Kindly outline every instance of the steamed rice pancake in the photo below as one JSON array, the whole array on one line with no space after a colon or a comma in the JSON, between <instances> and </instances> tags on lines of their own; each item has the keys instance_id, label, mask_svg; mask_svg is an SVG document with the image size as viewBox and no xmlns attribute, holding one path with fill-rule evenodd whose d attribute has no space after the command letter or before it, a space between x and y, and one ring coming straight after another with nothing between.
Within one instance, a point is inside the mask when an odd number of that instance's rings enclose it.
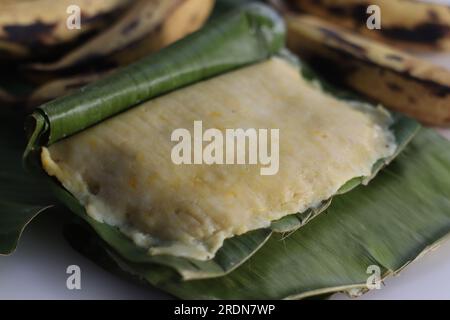
<instances>
[{"instance_id":1,"label":"steamed rice pancake","mask_svg":"<svg viewBox=\"0 0 450 320\"><path fill-rule=\"evenodd\" d=\"M287 215L306 210L333 196L341 186L353 178L371 175L372 167L377 160L393 155L396 146L393 135L388 128L392 120L386 111L336 99L301 77L298 68L277 57L267 61L243 68L181 89L144 103L84 131L56 143L42 150L42 164L49 175L54 176L75 196L86 209L87 214L97 220L117 227L139 245L148 249L150 254L167 254L205 260L213 257L225 239L253 230L270 226L271 222ZM242 165L175 165L171 159L171 152L176 142L171 141L171 133L178 128L192 129L194 121L202 120L204 129L217 128L223 132L226 128L279 129L279 171L273 175L260 175L261 165L248 164Z\"/></svg>"}]
</instances>

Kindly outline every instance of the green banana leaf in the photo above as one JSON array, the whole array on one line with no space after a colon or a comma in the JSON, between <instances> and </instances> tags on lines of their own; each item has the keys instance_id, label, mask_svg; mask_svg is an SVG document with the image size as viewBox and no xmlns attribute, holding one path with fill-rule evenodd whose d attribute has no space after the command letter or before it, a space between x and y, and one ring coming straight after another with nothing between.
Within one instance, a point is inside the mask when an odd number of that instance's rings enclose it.
<instances>
[{"instance_id":1,"label":"green banana leaf","mask_svg":"<svg viewBox=\"0 0 450 320\"><path fill-rule=\"evenodd\" d=\"M23 170L22 165L21 158L25 144L25 140L23 136L23 129L21 125L21 117L17 115L9 109L4 108L0 108L0 119L3 120L0 129L0 148L1 152L0 165L0 255L4 255L11 254L16 247L23 230L30 221L40 212L52 205L56 201L48 188L42 187L46 185L46 181L37 177L31 175Z\"/></svg>"},{"instance_id":2,"label":"green banana leaf","mask_svg":"<svg viewBox=\"0 0 450 320\"><path fill-rule=\"evenodd\" d=\"M104 267L119 273L128 273L179 298L190 299L297 299L345 291L355 296L367 291L368 267L378 265L382 279L396 273L446 238L450 231L450 144L430 129L422 129L405 151L387 168L382 171L368 186L359 186L350 193L336 197L327 212L286 238L277 233L246 262L234 271L225 276L213 279L184 281L172 270L156 265L128 261L111 247L97 239L89 242L83 241L84 246L77 248ZM69 237L71 241L80 236L80 232L72 232ZM89 237L89 233L84 233L82 237Z\"/></svg>"},{"instance_id":3,"label":"green banana leaf","mask_svg":"<svg viewBox=\"0 0 450 320\"><path fill-rule=\"evenodd\" d=\"M53 101L42 106L32 115L32 134L28 149L25 155L26 160L35 159L38 169L42 170L37 159L40 146L50 144L131 107L142 101L183 86L244 65L265 59L283 50L284 30L283 23L275 13L263 5L251 5L218 20L204 29L151 57L124 69L116 74L82 89L76 94ZM236 268L262 247L271 236L273 231L287 233L294 231L326 209L331 200L326 200L320 207L286 217L274 223L271 228L257 230L228 240L212 260L205 261L162 255L149 256L145 249L137 247L116 228L98 222L90 218L76 199L58 185L54 184L54 192L62 202L90 224L101 238L128 260L139 263L155 263L173 268L185 279L199 279L223 276ZM374 166L372 178L384 165L392 160L407 144L419 127L415 121L398 116L392 129L396 135L398 147L396 154L388 159L382 159ZM343 187L339 193L347 192L369 178L357 177ZM140 79L134 82L129 79Z\"/></svg>"},{"instance_id":4,"label":"green banana leaf","mask_svg":"<svg viewBox=\"0 0 450 320\"><path fill-rule=\"evenodd\" d=\"M33 114L32 133L26 159L38 158L39 146L50 144L79 131L142 101L217 74L268 58L283 49L284 33L283 23L275 13L263 5L251 5L218 20L203 30L155 55L122 70L110 77L81 89L78 93L53 101L42 106ZM328 206L331 200L325 201L320 207L287 217L273 223L272 228L256 230L228 240L212 260L205 261L162 255L149 256L145 249L139 248L116 228L98 222L90 218L76 199L58 185L54 185L54 191L60 200L92 226L97 233L101 237L127 260L139 263L155 263L175 269L186 279L197 279L223 276L236 268L262 247L271 236L273 231L285 233L292 232L316 216ZM411 120L399 117L393 128L397 136L398 152L404 147L414 134L418 127L417 123ZM357 177L341 188L341 193L349 191L365 179ZM374 167L374 176L380 168L394 158L380 160ZM129 79L139 79L136 83Z\"/></svg>"}]
</instances>

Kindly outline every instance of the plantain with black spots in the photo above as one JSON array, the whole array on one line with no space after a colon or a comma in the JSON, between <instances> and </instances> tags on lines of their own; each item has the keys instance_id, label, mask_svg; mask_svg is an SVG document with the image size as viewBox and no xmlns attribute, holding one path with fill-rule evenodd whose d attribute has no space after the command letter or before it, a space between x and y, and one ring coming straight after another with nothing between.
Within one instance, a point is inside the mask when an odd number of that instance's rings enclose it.
<instances>
[{"instance_id":1,"label":"plantain with black spots","mask_svg":"<svg viewBox=\"0 0 450 320\"><path fill-rule=\"evenodd\" d=\"M194 31L201 27L208 17L214 4L214 0L139 0L134 3L131 9L122 16L117 22L104 32L99 34L66 55L56 62L33 65L34 69L44 71L57 71L75 67L95 61L100 62L109 68L130 63L160 49Z\"/></svg>"},{"instance_id":2,"label":"plantain with black spots","mask_svg":"<svg viewBox=\"0 0 450 320\"><path fill-rule=\"evenodd\" d=\"M349 32L316 17L303 15L293 16L287 16L288 30L288 47L296 53L307 60L326 77L330 80L344 85L361 94L383 104L388 107L413 117L424 123L434 125L450 125L450 71L403 52L377 42Z\"/></svg>"},{"instance_id":3,"label":"plantain with black spots","mask_svg":"<svg viewBox=\"0 0 450 320\"><path fill-rule=\"evenodd\" d=\"M132 0L116 0L102 1L80 0L36 0L32 1L16 0L2 0L0 4L0 59L16 59L35 58L39 53L46 54L50 48L63 46L74 41L84 34L96 31L106 26L113 16L129 4ZM74 4L80 8L80 28L69 29L66 24L71 11L67 9Z\"/></svg>"},{"instance_id":4,"label":"plantain with black spots","mask_svg":"<svg viewBox=\"0 0 450 320\"><path fill-rule=\"evenodd\" d=\"M315 15L341 26L354 30L367 37L386 42L397 47L419 51L430 50L450 50L450 7L439 4L413 0L289 0L285 0L285 4L289 10ZM366 26L370 15L367 10L370 5L377 5L380 9L380 29L371 30Z\"/></svg>"}]
</instances>

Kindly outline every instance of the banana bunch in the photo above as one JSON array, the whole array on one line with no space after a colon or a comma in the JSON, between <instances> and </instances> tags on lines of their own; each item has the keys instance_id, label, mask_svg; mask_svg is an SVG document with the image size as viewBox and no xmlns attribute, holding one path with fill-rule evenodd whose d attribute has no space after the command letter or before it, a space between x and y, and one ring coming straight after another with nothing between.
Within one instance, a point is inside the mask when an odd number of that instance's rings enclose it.
<instances>
[{"instance_id":1,"label":"banana bunch","mask_svg":"<svg viewBox=\"0 0 450 320\"><path fill-rule=\"evenodd\" d=\"M367 37L384 42L405 49L419 51L428 50L450 50L450 8L444 5L413 0L290 0L284 2L291 10L314 15L336 24L353 30ZM372 11L367 9L373 5L378 5L380 12L381 28L373 30L367 27L367 22Z\"/></svg>"},{"instance_id":2,"label":"banana bunch","mask_svg":"<svg viewBox=\"0 0 450 320\"><path fill-rule=\"evenodd\" d=\"M13 77L24 88L17 90L2 86L0 93L0 104L18 104L33 107L41 103L71 92L81 86L99 78L121 66L126 65L162 48L198 29L205 23L213 8L215 0L111 0L103 1L81 0L0 0L0 66L4 66L0 79L0 84L8 83L8 77ZM80 29L71 29L67 27L67 20L70 14L68 7L79 6L81 14Z\"/></svg>"},{"instance_id":3,"label":"banana bunch","mask_svg":"<svg viewBox=\"0 0 450 320\"><path fill-rule=\"evenodd\" d=\"M117 21L112 27L89 40L54 63L35 65L34 67L39 70L52 71L64 69L82 64L91 58L94 53L97 60L110 65L121 65L129 63L160 49L190 33L198 29L205 21L212 9L214 1L208 0L137 0L132 8Z\"/></svg>"},{"instance_id":4,"label":"banana bunch","mask_svg":"<svg viewBox=\"0 0 450 320\"><path fill-rule=\"evenodd\" d=\"M450 50L450 7L442 5L412 0L267 0L286 17L288 29L288 48L310 63L330 83L346 87L384 106L411 116L426 124L440 126L450 126L450 71L444 69L412 55L409 51L441 51ZM370 13L380 20L379 28L369 28ZM379 9L377 17L374 12Z\"/></svg>"},{"instance_id":5,"label":"banana bunch","mask_svg":"<svg viewBox=\"0 0 450 320\"><path fill-rule=\"evenodd\" d=\"M313 16L297 15L287 17L288 31L288 47L301 56L330 81L346 86L365 96L390 108L415 118L424 123L432 125L450 125L450 72L444 69L384 44L371 40Z\"/></svg>"}]
</instances>

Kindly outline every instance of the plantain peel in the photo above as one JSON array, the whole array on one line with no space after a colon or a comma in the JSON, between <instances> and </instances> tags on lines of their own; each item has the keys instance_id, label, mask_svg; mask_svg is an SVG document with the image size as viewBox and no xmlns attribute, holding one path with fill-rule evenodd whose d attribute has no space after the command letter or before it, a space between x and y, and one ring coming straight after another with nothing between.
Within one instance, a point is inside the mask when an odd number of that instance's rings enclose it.
<instances>
[{"instance_id":1,"label":"plantain peel","mask_svg":"<svg viewBox=\"0 0 450 320\"><path fill-rule=\"evenodd\" d=\"M340 100L326 94L317 86L301 77L296 67L278 58L272 59L195 84L144 103L132 109L43 149L41 156L43 167L49 175L57 178L68 191L72 193L85 208L88 215L97 220L117 227L142 247L148 248L150 254L167 254L204 260L211 259L222 245L224 240L256 229L269 227L271 222L293 213L302 212L333 196L345 184L353 178L371 176L373 166L378 160L393 155L396 148L395 138L389 129L392 119L386 111ZM247 164L237 165L176 165L171 158L171 133L177 128L192 128L195 120L202 120L204 128L215 128L223 132L227 128L279 128L279 171L273 175L260 175L260 166Z\"/></svg>"},{"instance_id":2,"label":"plantain peel","mask_svg":"<svg viewBox=\"0 0 450 320\"><path fill-rule=\"evenodd\" d=\"M377 40L382 41L401 48L422 51L450 50L450 6L413 0L320 0L286 0L285 3L290 5L290 9L296 11L314 15L341 26L352 29L365 36ZM372 5L379 5L381 17L381 29L374 30L368 29L366 23L368 19L367 8Z\"/></svg>"},{"instance_id":3,"label":"plantain peel","mask_svg":"<svg viewBox=\"0 0 450 320\"><path fill-rule=\"evenodd\" d=\"M441 126L450 125L450 71L395 49L353 33L316 17L305 15L287 16L288 26L288 47L303 58L309 61L311 65L329 80L348 87L392 109L413 117L426 124Z\"/></svg>"}]
</instances>

